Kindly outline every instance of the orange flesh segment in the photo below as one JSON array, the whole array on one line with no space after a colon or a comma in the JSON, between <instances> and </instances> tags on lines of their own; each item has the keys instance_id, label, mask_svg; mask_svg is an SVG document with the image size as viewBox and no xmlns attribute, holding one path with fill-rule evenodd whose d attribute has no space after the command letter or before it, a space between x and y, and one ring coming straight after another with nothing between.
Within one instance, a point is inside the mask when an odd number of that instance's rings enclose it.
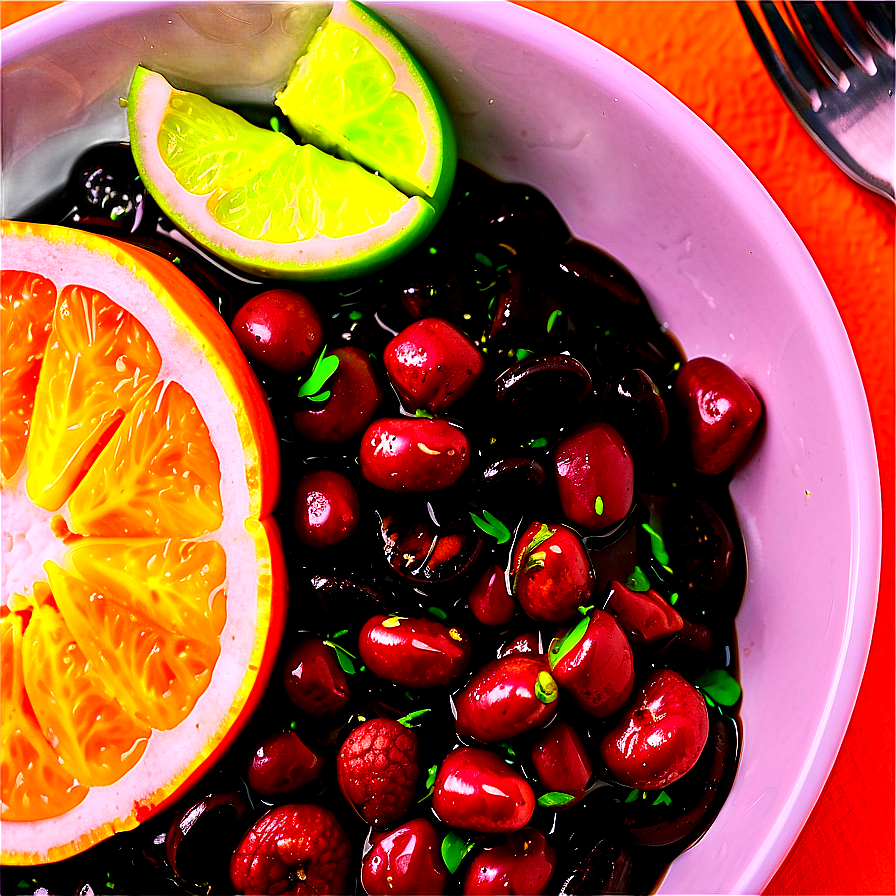
<instances>
[{"instance_id":1,"label":"orange flesh segment","mask_svg":"<svg viewBox=\"0 0 896 896\"><path fill-rule=\"evenodd\" d=\"M25 632L22 656L25 687L44 735L80 783L89 786L112 784L137 763L145 748L151 729L133 720L112 697L87 660L55 606L46 602L35 609Z\"/></svg>"},{"instance_id":2,"label":"orange flesh segment","mask_svg":"<svg viewBox=\"0 0 896 896\"><path fill-rule=\"evenodd\" d=\"M207 536L223 524L219 459L193 397L177 383L160 380L161 356L151 337L135 317L99 291L66 285L58 294L51 282L28 272L3 272L2 473L9 480L27 458L27 491L32 503L49 511L61 509L51 522L52 533L71 547L59 562L45 562L46 581L35 582L32 596L14 594L2 609L2 790L2 821L35 821L61 816L82 802L91 786L113 784L140 760L154 729L169 730L185 719L207 687L220 652L219 638L226 622L226 558L223 546Z\"/></svg>"},{"instance_id":3,"label":"orange flesh segment","mask_svg":"<svg viewBox=\"0 0 896 896\"><path fill-rule=\"evenodd\" d=\"M60 292L53 318L53 332L47 346L36 393L30 436L27 443L28 474L27 487L29 496L39 507L55 511L65 502L103 445L139 396L149 389L162 367L159 352L143 326L130 314L100 292L67 285Z\"/></svg>"},{"instance_id":4,"label":"orange flesh segment","mask_svg":"<svg viewBox=\"0 0 896 896\"><path fill-rule=\"evenodd\" d=\"M209 602L208 577L202 573L207 564L219 577L218 590L223 582L223 554L215 556L221 549L216 542L196 542L165 552L171 563L171 588L154 588L125 570L108 570L113 574L89 579L48 563L50 584L61 611L82 650L108 689L132 716L159 730L169 730L184 720L206 688L221 649L212 624L190 626L202 601ZM179 567L182 551L197 550L183 560L189 574ZM109 553L114 559L117 552L113 546ZM79 545L74 550L90 550Z\"/></svg>"},{"instance_id":5,"label":"orange flesh segment","mask_svg":"<svg viewBox=\"0 0 896 896\"><path fill-rule=\"evenodd\" d=\"M0 432L3 436L0 451L0 470L5 478L11 478L23 460L30 428L38 377L47 341L56 300L56 289L53 283L38 275L20 271L1 271L0 276L0 388Z\"/></svg>"},{"instance_id":6,"label":"orange flesh segment","mask_svg":"<svg viewBox=\"0 0 896 896\"><path fill-rule=\"evenodd\" d=\"M205 424L191 396L178 384L157 382L149 392L138 401L84 477L69 501L72 531L80 534L133 537L150 536L196 537L219 529L223 520L218 459Z\"/></svg>"},{"instance_id":7,"label":"orange flesh segment","mask_svg":"<svg viewBox=\"0 0 896 896\"><path fill-rule=\"evenodd\" d=\"M0 618L0 655L2 659L0 722L4 761L0 770L0 795L3 821L32 821L61 815L78 805L87 796L88 788L76 782L43 735L25 689L22 658L22 646L25 621L23 615L16 613Z\"/></svg>"}]
</instances>

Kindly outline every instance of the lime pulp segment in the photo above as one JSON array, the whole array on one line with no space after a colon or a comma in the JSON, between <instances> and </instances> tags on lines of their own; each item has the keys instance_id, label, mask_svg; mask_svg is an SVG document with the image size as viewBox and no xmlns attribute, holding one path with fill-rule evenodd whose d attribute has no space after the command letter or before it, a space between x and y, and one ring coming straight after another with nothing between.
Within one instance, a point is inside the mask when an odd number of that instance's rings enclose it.
<instances>
[{"instance_id":1,"label":"lime pulp segment","mask_svg":"<svg viewBox=\"0 0 896 896\"><path fill-rule=\"evenodd\" d=\"M403 186L406 192L425 196L427 191L418 174L426 152L426 141L416 107L407 94L394 89L395 73L385 58L365 36L329 18L315 35L306 54L299 59L286 88L277 98L277 103L303 137L331 152L342 153L370 169L380 170L384 177Z\"/></svg>"},{"instance_id":2,"label":"lime pulp segment","mask_svg":"<svg viewBox=\"0 0 896 896\"><path fill-rule=\"evenodd\" d=\"M302 241L318 235L334 238L360 233L385 222L406 203L407 198L386 181L352 163L337 159L311 145L297 145L284 134L255 127L233 111L219 106L199 95L173 90L158 133L158 149L162 160L185 190L194 195L207 196L208 213L224 227L247 238L279 243Z\"/></svg>"}]
</instances>

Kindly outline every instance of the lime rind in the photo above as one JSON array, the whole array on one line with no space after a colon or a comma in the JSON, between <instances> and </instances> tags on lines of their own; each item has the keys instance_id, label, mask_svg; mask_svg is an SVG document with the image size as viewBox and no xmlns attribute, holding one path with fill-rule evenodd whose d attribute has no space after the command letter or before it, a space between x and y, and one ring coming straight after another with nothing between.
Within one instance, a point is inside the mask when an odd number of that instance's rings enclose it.
<instances>
[{"instance_id":1,"label":"lime rind","mask_svg":"<svg viewBox=\"0 0 896 896\"><path fill-rule=\"evenodd\" d=\"M407 195L420 195L430 200L439 214L447 203L457 164L456 138L450 114L438 89L398 36L379 17L358 3L348 2L334 8L295 65L286 85L275 100L302 138L380 174Z\"/></svg>"},{"instance_id":2,"label":"lime rind","mask_svg":"<svg viewBox=\"0 0 896 896\"><path fill-rule=\"evenodd\" d=\"M382 266L420 242L433 227L437 216L432 204L418 197L406 197L385 180L348 161L335 158L310 145L297 145L284 134L255 127L233 112L195 94L175 90L161 75L139 67L134 75L128 100L128 116L132 148L139 173L164 212L183 230L207 248L240 269L265 276L317 280L364 275Z\"/></svg>"}]
</instances>

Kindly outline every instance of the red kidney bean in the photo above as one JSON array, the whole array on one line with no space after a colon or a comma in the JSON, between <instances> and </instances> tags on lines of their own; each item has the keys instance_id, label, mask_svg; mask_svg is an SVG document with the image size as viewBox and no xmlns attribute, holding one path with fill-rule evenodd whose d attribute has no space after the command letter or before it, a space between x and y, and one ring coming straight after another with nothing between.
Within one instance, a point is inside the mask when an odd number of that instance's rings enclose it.
<instances>
[{"instance_id":1,"label":"red kidney bean","mask_svg":"<svg viewBox=\"0 0 896 896\"><path fill-rule=\"evenodd\" d=\"M320 778L323 768L323 758L319 753L306 745L293 731L275 733L259 744L249 764L248 773L248 780L251 787L262 795L269 796L287 793Z\"/></svg>"},{"instance_id":2,"label":"red kidney bean","mask_svg":"<svg viewBox=\"0 0 896 896\"><path fill-rule=\"evenodd\" d=\"M469 466L471 455L470 445L463 431L443 420L426 418L384 418L372 423L361 440L360 455L361 470L364 478L377 487L396 492L426 492L444 489L456 483Z\"/></svg>"},{"instance_id":3,"label":"red kidney bean","mask_svg":"<svg viewBox=\"0 0 896 896\"><path fill-rule=\"evenodd\" d=\"M356 347L349 346L338 348L328 354L339 358L339 366L323 387L331 395L326 400L295 412L293 416L293 425L300 435L312 442L331 443L342 443L350 440L364 431L372 419L383 397L383 393L376 376L368 353Z\"/></svg>"},{"instance_id":4,"label":"red kidney bean","mask_svg":"<svg viewBox=\"0 0 896 896\"><path fill-rule=\"evenodd\" d=\"M575 805L587 791L593 775L593 767L585 746L577 732L568 722L559 719L547 729L531 748L530 754L539 782L546 792L562 793L574 797L570 802L559 804L554 807L560 809Z\"/></svg>"},{"instance_id":5,"label":"red kidney bean","mask_svg":"<svg viewBox=\"0 0 896 896\"><path fill-rule=\"evenodd\" d=\"M621 782L631 787L647 790L659 790L679 779L693 767L707 742L709 729L708 714L704 697L682 676L673 670L663 669L652 674L641 687L634 701L617 724L600 741L600 754L611 773Z\"/></svg>"},{"instance_id":6,"label":"red kidney bean","mask_svg":"<svg viewBox=\"0 0 896 896\"><path fill-rule=\"evenodd\" d=\"M503 741L528 731L544 726L556 715L558 702L558 689L543 657L512 655L491 662L481 668L454 699L456 711L456 729L459 735L488 743Z\"/></svg>"},{"instance_id":7,"label":"red kidney bean","mask_svg":"<svg viewBox=\"0 0 896 896\"><path fill-rule=\"evenodd\" d=\"M414 323L403 330L388 343L383 356L384 365L390 378L405 406L410 410L424 409L434 412L443 412L469 391L481 374L484 366L483 357L473 342L456 326L439 318L425 318Z\"/></svg>"},{"instance_id":8,"label":"red kidney bean","mask_svg":"<svg viewBox=\"0 0 896 896\"><path fill-rule=\"evenodd\" d=\"M552 641L548 651L549 664L555 680L572 697L584 711L598 718L607 717L622 708L631 694L634 683L634 671L632 651L626 636L611 615L596 608L575 626L560 632Z\"/></svg>"},{"instance_id":9,"label":"red kidney bean","mask_svg":"<svg viewBox=\"0 0 896 896\"><path fill-rule=\"evenodd\" d=\"M458 678L468 667L471 657L471 643L466 633L454 627L450 628L426 618L411 618L395 616L376 615L370 618L361 630L358 646L361 659L372 673L383 679L406 687L427 688L446 685Z\"/></svg>"},{"instance_id":10,"label":"red kidney bean","mask_svg":"<svg viewBox=\"0 0 896 896\"><path fill-rule=\"evenodd\" d=\"M562 439L554 449L552 455L562 509L570 521L579 526L593 530L605 529L623 520L631 508L634 490L634 468L630 452L620 434L607 423L598 422L585 425Z\"/></svg>"},{"instance_id":11,"label":"red kidney bean","mask_svg":"<svg viewBox=\"0 0 896 896\"><path fill-rule=\"evenodd\" d=\"M685 410L688 439L695 468L705 474L718 474L732 466L745 449L758 425L762 415L762 405L757 395L742 377L724 363L712 358L702 357L691 359L679 369L674 388L676 397Z\"/></svg>"},{"instance_id":12,"label":"red kidney bean","mask_svg":"<svg viewBox=\"0 0 896 896\"><path fill-rule=\"evenodd\" d=\"M283 669L283 682L288 696L293 703L311 716L322 717L333 715L341 711L349 700L350 691L346 675L339 663L335 649L318 637L308 637L299 643L289 655Z\"/></svg>"},{"instance_id":13,"label":"red kidney bean","mask_svg":"<svg viewBox=\"0 0 896 896\"><path fill-rule=\"evenodd\" d=\"M235 314L231 327L241 348L250 360L282 372L293 372L306 368L321 349L323 330L319 314L308 298L294 290L278 288L263 292L250 299Z\"/></svg>"},{"instance_id":14,"label":"red kidney bean","mask_svg":"<svg viewBox=\"0 0 896 896\"><path fill-rule=\"evenodd\" d=\"M356 530L360 516L360 508L357 495L351 482L342 474L327 470L319 470L308 474L299 481L296 492L294 512L294 526L299 539L309 547L326 547L336 545L350 536Z\"/></svg>"},{"instance_id":15,"label":"red kidney bean","mask_svg":"<svg viewBox=\"0 0 896 896\"><path fill-rule=\"evenodd\" d=\"M517 608L516 602L508 590L504 570L500 565L492 564L474 585L469 594L468 601L472 612L479 622L491 626L499 626L507 624L515 615Z\"/></svg>"}]
</instances>

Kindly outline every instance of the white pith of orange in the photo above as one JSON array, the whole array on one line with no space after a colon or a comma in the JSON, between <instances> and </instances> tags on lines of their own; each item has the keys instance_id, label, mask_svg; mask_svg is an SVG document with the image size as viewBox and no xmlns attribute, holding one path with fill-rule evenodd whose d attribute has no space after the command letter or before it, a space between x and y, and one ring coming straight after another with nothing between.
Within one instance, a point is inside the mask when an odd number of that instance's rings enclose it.
<instances>
[{"instance_id":1,"label":"white pith of orange","mask_svg":"<svg viewBox=\"0 0 896 896\"><path fill-rule=\"evenodd\" d=\"M159 350L162 359L159 380L180 384L193 399L219 458L222 519L221 527L194 540L219 542L226 557L226 614L220 636L220 652L207 686L184 721L169 731L152 729L143 754L133 768L112 784L92 786L80 804L56 817L24 822L3 820L3 864L33 864L63 859L117 832L133 828L200 773L232 738L266 682L283 626L286 586L278 535L271 516L279 488L276 437L264 397L222 318L201 293L167 262L137 248L65 228L3 222L3 269L33 271L61 287L74 283L103 293L139 320ZM54 575L57 583L72 569L72 553L89 542L101 547L103 538L61 539L59 531L74 530L67 502L57 509L35 508L27 489L28 456L3 483L4 533L19 544L32 523L38 528L35 544L50 568L30 583L10 569L4 569L4 616L16 616L8 609L40 595Z\"/></svg>"}]
</instances>

